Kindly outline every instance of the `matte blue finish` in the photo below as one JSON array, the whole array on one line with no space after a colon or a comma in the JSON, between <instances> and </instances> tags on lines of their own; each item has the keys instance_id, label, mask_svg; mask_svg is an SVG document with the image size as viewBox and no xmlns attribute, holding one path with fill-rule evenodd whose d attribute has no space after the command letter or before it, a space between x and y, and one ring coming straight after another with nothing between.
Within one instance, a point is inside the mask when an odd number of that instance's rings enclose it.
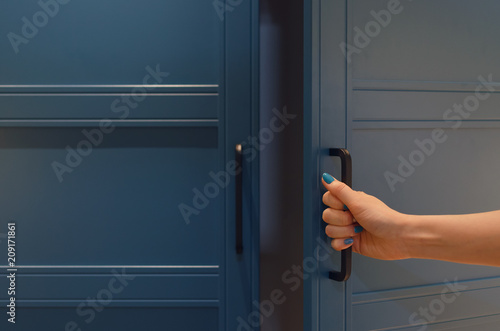
<instances>
[{"instance_id":1,"label":"matte blue finish","mask_svg":"<svg viewBox=\"0 0 500 331\"><path fill-rule=\"evenodd\" d=\"M212 1L198 0L151 0L144 2L133 0L111 0L106 2L95 0L81 2L73 0L64 5L60 5L59 12L43 26L39 28L33 38L28 38L28 43L19 45L17 54L6 36L10 31L22 37L23 16L33 23L33 16L42 10L37 0L25 0L22 5L14 2L3 2L0 17L0 28L2 32L0 60L0 84L80 85L85 84L142 84L144 66L159 64L161 68L170 72L175 84L217 84L221 82L221 70L222 40L220 36L223 26L213 6ZM30 75L21 75L24 71Z\"/></svg>"},{"instance_id":2,"label":"matte blue finish","mask_svg":"<svg viewBox=\"0 0 500 331\"><path fill-rule=\"evenodd\" d=\"M19 308L20 321L13 326L7 326L2 330L77 330L75 326L82 330L108 331L113 329L130 331L164 329L176 331L197 330L220 331L216 308L175 308L153 307L119 307L109 306L101 312L91 316L86 310L83 318L77 315L74 307L69 308ZM86 319L92 322L85 323Z\"/></svg>"},{"instance_id":3,"label":"matte blue finish","mask_svg":"<svg viewBox=\"0 0 500 331\"><path fill-rule=\"evenodd\" d=\"M218 119L218 93L159 93L149 96L139 103L132 100L132 105L136 105L134 109L121 99L122 94L127 92L122 87L123 93L95 93L90 95L84 93L74 94L65 93L57 95L47 95L47 93L29 94L0 94L0 115L2 119L93 119L97 118L118 119L187 119L191 120L208 119L214 120Z\"/></svg>"},{"instance_id":4,"label":"matte blue finish","mask_svg":"<svg viewBox=\"0 0 500 331\"><path fill-rule=\"evenodd\" d=\"M500 104L497 60L500 50L492 32L498 30L498 1L483 1L480 6L470 1L400 1L400 13L392 15L390 23L370 38L370 42L346 59L340 47L342 42L355 46L357 29L376 22L373 14L387 9L391 1L341 0L336 1L305 0L305 91L304 256L313 256L318 237L325 239L321 199L321 174L326 171L337 177L341 166L326 153L331 147L348 147L353 159L353 188L373 194L398 211L416 214L461 214L499 209L498 198L500 157L496 147L500 139L498 109ZM305 281L304 330L497 330L500 323L500 270L496 268L423 260L381 261L354 254L351 280L345 283L336 283L327 278L327 270L338 269L338 253L332 252L331 258L316 263L317 268ZM419 150L417 142L428 141L437 128L447 137L446 142L435 143L435 150L424 155L426 160L392 190L384 176L388 170L397 174L401 158L414 157ZM450 118L447 111L458 104L465 104L464 109L470 108L477 89L489 97L480 101L478 107L459 118ZM461 293L451 302L449 294L453 287Z\"/></svg>"},{"instance_id":5,"label":"matte blue finish","mask_svg":"<svg viewBox=\"0 0 500 331\"><path fill-rule=\"evenodd\" d=\"M210 270L199 269L207 274L146 274L139 275L133 270L128 269L124 274L129 275L134 275L135 277L126 290L113 296L116 300L129 300L133 299L149 301L160 300L182 303L180 299L187 300L210 302L216 303L220 291L218 283L220 277L216 274L209 274ZM114 274L112 270L119 274L123 273L122 268L115 268L104 274L75 274L71 275L65 274L54 275L48 274L21 274L16 278L20 288L16 293L16 298L23 301L52 299L57 300L78 300L83 297L97 294L102 288L106 286ZM8 288L8 279L4 275L0 280L1 287ZM54 292L54 288L64 288L65 292ZM192 272L185 269L186 273Z\"/></svg>"},{"instance_id":6,"label":"matte blue finish","mask_svg":"<svg viewBox=\"0 0 500 331\"><path fill-rule=\"evenodd\" d=\"M230 220L227 224L225 250L227 265L225 288L227 307L225 330L235 330L242 325L253 330L259 330L261 326L249 322L254 315L259 314L259 310L252 303L259 300L259 183L258 179L259 167L259 153L254 153L256 146L251 141L251 137L257 137L260 128L258 115L259 107L258 89L259 79L258 73L259 43L259 12L259 1L240 1L237 7L232 7L230 1L226 1L234 10L225 14L225 73L226 83L225 88L222 92L226 119L224 126L224 131L220 129L219 134L225 132L227 142L224 152L226 161L234 159L236 144L242 144L243 152L243 255L237 255L236 250L234 217L235 213L234 194L234 184L233 180L226 191L225 215Z\"/></svg>"},{"instance_id":7,"label":"matte blue finish","mask_svg":"<svg viewBox=\"0 0 500 331\"><path fill-rule=\"evenodd\" d=\"M234 157L234 146L240 142L248 152L253 149L249 137L258 136L258 2L228 3L223 17L210 0L92 1L61 3L38 32L14 49L7 36L11 31L23 37L24 16L32 23L42 9L37 1L0 4L0 160L0 211L0 255L7 255L7 222L17 223L17 323L12 327L5 317L0 320L2 330L138 330L236 330L240 317L246 321L255 308L251 303L258 300L258 214L258 158L243 158L243 255L235 253L235 195L234 176L229 174L227 183L220 183ZM101 297L101 303L92 322L78 309L90 299ZM7 270L4 259L0 266L0 304L7 305ZM181 206L190 207L191 214L182 215ZM77 326L68 325L73 320Z\"/></svg>"},{"instance_id":8,"label":"matte blue finish","mask_svg":"<svg viewBox=\"0 0 500 331\"><path fill-rule=\"evenodd\" d=\"M75 151L79 142L83 139L82 128L3 128L0 132L2 139L0 157L6 160L15 160L4 165L0 182L10 189L0 192L6 220L12 219L19 220L18 230L26 243L37 242L42 238L48 241L34 250L31 245L19 245L18 252L23 264L28 265L215 265L222 263L217 249L221 199L214 199L199 215L191 218L188 226L178 210L178 203L192 204L195 188L203 190L203 185L211 180L207 169L217 169L217 130L213 128L118 128L103 138L103 143L70 172L61 173L61 184L51 164L56 161L64 165L68 153L64 147L71 146ZM30 208L26 208L26 201L30 201Z\"/></svg>"}]
</instances>

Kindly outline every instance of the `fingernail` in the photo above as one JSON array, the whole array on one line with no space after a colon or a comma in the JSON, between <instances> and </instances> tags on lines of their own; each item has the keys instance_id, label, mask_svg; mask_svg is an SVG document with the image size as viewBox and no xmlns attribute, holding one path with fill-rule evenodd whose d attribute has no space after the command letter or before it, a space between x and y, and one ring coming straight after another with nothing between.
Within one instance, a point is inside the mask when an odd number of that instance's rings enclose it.
<instances>
[{"instance_id":1,"label":"fingernail","mask_svg":"<svg viewBox=\"0 0 500 331\"><path fill-rule=\"evenodd\" d=\"M324 173L323 176L324 181L328 184L332 183L335 179L329 174L328 173Z\"/></svg>"},{"instance_id":2,"label":"fingernail","mask_svg":"<svg viewBox=\"0 0 500 331\"><path fill-rule=\"evenodd\" d=\"M354 229L355 233L359 233L363 231L364 230L362 226L356 226Z\"/></svg>"},{"instance_id":3,"label":"fingernail","mask_svg":"<svg viewBox=\"0 0 500 331\"><path fill-rule=\"evenodd\" d=\"M349 239L345 239L344 242L345 245L349 245L353 243L353 239L351 238L347 238Z\"/></svg>"},{"instance_id":4,"label":"fingernail","mask_svg":"<svg viewBox=\"0 0 500 331\"><path fill-rule=\"evenodd\" d=\"M350 209L345 205L344 206L344 210L346 210L346 211Z\"/></svg>"}]
</instances>

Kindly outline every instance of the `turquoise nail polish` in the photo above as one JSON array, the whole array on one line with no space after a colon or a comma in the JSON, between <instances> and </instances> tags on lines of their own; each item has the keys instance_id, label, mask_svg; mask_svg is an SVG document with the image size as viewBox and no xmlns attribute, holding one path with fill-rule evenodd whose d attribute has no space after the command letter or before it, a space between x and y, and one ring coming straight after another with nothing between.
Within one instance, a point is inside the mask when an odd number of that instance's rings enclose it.
<instances>
[{"instance_id":1,"label":"turquoise nail polish","mask_svg":"<svg viewBox=\"0 0 500 331\"><path fill-rule=\"evenodd\" d=\"M344 240L344 244L349 245L353 243L353 239L351 238L346 239Z\"/></svg>"},{"instance_id":2,"label":"turquoise nail polish","mask_svg":"<svg viewBox=\"0 0 500 331\"><path fill-rule=\"evenodd\" d=\"M363 231L364 230L362 226L357 226L354 228L355 232L355 233L359 233Z\"/></svg>"},{"instance_id":3,"label":"turquoise nail polish","mask_svg":"<svg viewBox=\"0 0 500 331\"><path fill-rule=\"evenodd\" d=\"M323 176L324 181L328 184L332 183L335 179L329 174L328 173L324 173Z\"/></svg>"},{"instance_id":4,"label":"turquoise nail polish","mask_svg":"<svg viewBox=\"0 0 500 331\"><path fill-rule=\"evenodd\" d=\"M344 210L348 211L349 209L345 204L344 206Z\"/></svg>"}]
</instances>

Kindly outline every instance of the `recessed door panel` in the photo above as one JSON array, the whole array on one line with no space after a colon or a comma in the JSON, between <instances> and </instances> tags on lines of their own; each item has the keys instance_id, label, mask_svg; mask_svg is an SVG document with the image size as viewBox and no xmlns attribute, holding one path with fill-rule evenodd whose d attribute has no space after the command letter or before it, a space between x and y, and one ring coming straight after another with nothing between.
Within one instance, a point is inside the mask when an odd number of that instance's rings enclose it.
<instances>
[{"instance_id":1,"label":"recessed door panel","mask_svg":"<svg viewBox=\"0 0 500 331\"><path fill-rule=\"evenodd\" d=\"M210 182L209 171L218 171L217 128L122 128L106 134L96 128L0 128L1 143L0 156L5 161L1 167L0 185L5 188L0 194L4 218L0 226L6 230L7 222L16 221L19 233L19 265L219 265L218 240L221 217L221 193L213 197L203 210L194 210L200 214L184 218L178 206L182 204L193 208L196 190L204 191L204 183ZM92 136L103 141L97 147L92 143ZM200 250L198 244L205 248Z\"/></svg>"},{"instance_id":2,"label":"recessed door panel","mask_svg":"<svg viewBox=\"0 0 500 331\"><path fill-rule=\"evenodd\" d=\"M0 59L0 85L65 85L142 84L145 66L158 66L170 73L176 84L219 84L221 22L211 2L202 0L155 0L144 2L135 0L87 1L24 1L22 6L15 2L3 2L0 17L0 31L2 36ZM39 3L57 4L46 8Z\"/></svg>"}]
</instances>

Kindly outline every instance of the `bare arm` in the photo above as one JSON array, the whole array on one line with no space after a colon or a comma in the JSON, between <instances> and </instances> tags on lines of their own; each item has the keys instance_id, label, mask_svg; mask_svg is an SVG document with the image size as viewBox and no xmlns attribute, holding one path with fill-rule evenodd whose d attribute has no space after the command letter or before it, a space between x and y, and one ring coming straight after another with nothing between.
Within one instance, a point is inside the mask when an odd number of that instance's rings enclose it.
<instances>
[{"instance_id":1,"label":"bare arm","mask_svg":"<svg viewBox=\"0 0 500 331\"><path fill-rule=\"evenodd\" d=\"M363 255L379 259L390 260L413 258L434 259L461 263L500 266L500 210L490 212L461 215L409 215L400 213L392 209L375 197L364 193L352 190L342 182L337 181L326 173L323 177L323 184L328 190L323 197L323 201L327 207L323 213L323 220L327 223L326 234L332 238L332 247L337 250L342 250L352 245L353 251Z\"/></svg>"},{"instance_id":2,"label":"bare arm","mask_svg":"<svg viewBox=\"0 0 500 331\"><path fill-rule=\"evenodd\" d=\"M500 210L488 212L462 215L427 215L423 216L413 215L405 215L408 228L404 232L408 242L408 251L410 256L415 258L434 259L463 263L500 266Z\"/></svg>"}]
</instances>

